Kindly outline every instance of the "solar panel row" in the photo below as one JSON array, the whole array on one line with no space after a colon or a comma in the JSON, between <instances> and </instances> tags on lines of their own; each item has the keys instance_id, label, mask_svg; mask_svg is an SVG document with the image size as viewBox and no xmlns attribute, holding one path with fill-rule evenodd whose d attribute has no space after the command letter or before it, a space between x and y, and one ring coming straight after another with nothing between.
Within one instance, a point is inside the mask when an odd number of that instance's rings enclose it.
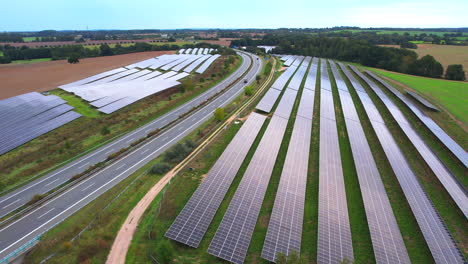
<instances>
[{"instance_id":1,"label":"solar panel row","mask_svg":"<svg viewBox=\"0 0 468 264\"><path fill-rule=\"evenodd\" d=\"M316 74L318 67L318 59L314 57L311 64L310 69L306 77L306 80L304 86L305 89L314 90L315 90L316 84Z\"/></svg>"},{"instance_id":2,"label":"solar panel row","mask_svg":"<svg viewBox=\"0 0 468 264\"><path fill-rule=\"evenodd\" d=\"M362 86L346 68L342 66L343 71L350 81L356 90L359 97L369 118L386 156L398 180L408 202L436 263L464 263L463 258L442 220L436 211L406 159L398 146L391 133L383 121L382 117L365 90ZM360 77L366 77L353 66L349 66Z\"/></svg>"},{"instance_id":3,"label":"solar panel row","mask_svg":"<svg viewBox=\"0 0 468 264\"><path fill-rule=\"evenodd\" d=\"M370 87L377 95L385 105L397 123L422 157L452 198L463 213L468 219L468 197L465 191L455 178L434 152L433 152L416 131L401 111L396 105L380 88L377 84L363 75L362 78L368 83ZM403 94L399 93L394 87L386 87L394 89L393 93L400 95L414 110L418 110L418 113L425 116L420 110L416 108L408 98L404 98Z\"/></svg>"},{"instance_id":4,"label":"solar panel row","mask_svg":"<svg viewBox=\"0 0 468 264\"><path fill-rule=\"evenodd\" d=\"M405 92L412 97L427 108L433 111L439 111L439 109L428 101L416 93L408 90L408 91Z\"/></svg>"},{"instance_id":5,"label":"solar panel row","mask_svg":"<svg viewBox=\"0 0 468 264\"><path fill-rule=\"evenodd\" d=\"M204 55L202 56L184 69L183 71L189 73L190 73L197 67L213 55Z\"/></svg>"},{"instance_id":6,"label":"solar panel row","mask_svg":"<svg viewBox=\"0 0 468 264\"><path fill-rule=\"evenodd\" d=\"M378 263L410 263L410 259L394 215L376 164L362 127L353 101L349 92L346 84L342 78L334 62L330 61L331 67L338 90L346 126L362 195L376 261Z\"/></svg>"},{"instance_id":7,"label":"solar panel row","mask_svg":"<svg viewBox=\"0 0 468 264\"><path fill-rule=\"evenodd\" d=\"M70 110L74 108L64 103L66 102L55 95L47 96L34 92L10 98L0 101L0 155L5 153L37 137L69 122L79 117L80 115Z\"/></svg>"},{"instance_id":8,"label":"solar panel row","mask_svg":"<svg viewBox=\"0 0 468 264\"><path fill-rule=\"evenodd\" d=\"M207 59L207 60L202 63L195 71L197 73L201 74L205 72L208 68L217 58L221 56L222 55L216 54L211 56Z\"/></svg>"},{"instance_id":9,"label":"solar panel row","mask_svg":"<svg viewBox=\"0 0 468 264\"><path fill-rule=\"evenodd\" d=\"M312 124L314 96L314 92L310 90L304 89L302 95L298 111L281 176L279 185L265 240L262 251L262 257L270 261L275 262L279 252L288 255L294 251L300 253L303 216L309 154ZM303 77L305 73L298 70L293 79L299 74ZM310 61L310 57L305 64L307 65ZM315 67L315 75L318 71Z\"/></svg>"},{"instance_id":10,"label":"solar panel row","mask_svg":"<svg viewBox=\"0 0 468 264\"><path fill-rule=\"evenodd\" d=\"M352 261L354 257L352 243L345 189L343 175L337 129L335 118L334 105L326 60L322 60L321 67L320 132L319 159L319 191L318 234L318 240L317 263L340 263L344 260Z\"/></svg>"},{"instance_id":11,"label":"solar panel row","mask_svg":"<svg viewBox=\"0 0 468 264\"><path fill-rule=\"evenodd\" d=\"M230 186L240 167L266 119L263 115L252 113L236 135L210 170L205 179L197 189L166 233L165 236L171 239L190 246L196 248L202 239L217 210Z\"/></svg>"},{"instance_id":12,"label":"solar panel row","mask_svg":"<svg viewBox=\"0 0 468 264\"><path fill-rule=\"evenodd\" d=\"M439 126L428 116L415 105L412 101L407 98L397 90L376 75L370 72L367 73L381 83L407 105L410 109L426 126L456 157L467 167L468 165L468 155L466 151L456 142Z\"/></svg>"},{"instance_id":13,"label":"solar panel row","mask_svg":"<svg viewBox=\"0 0 468 264\"><path fill-rule=\"evenodd\" d=\"M124 71L128 70L124 68L118 68L113 70L108 71L83 79L67 84L59 86L59 88L66 90L65 88L83 85L100 79L114 74Z\"/></svg>"},{"instance_id":14,"label":"solar panel row","mask_svg":"<svg viewBox=\"0 0 468 264\"><path fill-rule=\"evenodd\" d=\"M297 91L291 89L287 89L278 106L249 164L238 188L216 233L207 252L211 254L234 263L243 263L258 216L277 156L296 97Z\"/></svg>"}]
</instances>

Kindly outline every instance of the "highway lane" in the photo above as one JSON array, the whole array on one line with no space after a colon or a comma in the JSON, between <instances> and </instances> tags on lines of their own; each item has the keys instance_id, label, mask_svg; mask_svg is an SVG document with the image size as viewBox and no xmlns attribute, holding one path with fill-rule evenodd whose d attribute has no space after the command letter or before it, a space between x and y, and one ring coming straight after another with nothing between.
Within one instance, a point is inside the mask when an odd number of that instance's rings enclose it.
<instances>
[{"instance_id":1,"label":"highway lane","mask_svg":"<svg viewBox=\"0 0 468 264\"><path fill-rule=\"evenodd\" d=\"M243 92L244 87L247 85L240 81L224 93L183 120L135 150L56 197L30 212L18 220L8 225L0 230L0 259L4 257L25 243L53 227L114 186L150 161L158 156L181 139L193 131L200 125L211 117L213 112L216 108L225 106ZM249 84L255 80L256 75L260 73L262 61L254 57L253 64L245 78L248 79ZM243 59L250 60L248 57Z\"/></svg>"},{"instance_id":2,"label":"highway lane","mask_svg":"<svg viewBox=\"0 0 468 264\"><path fill-rule=\"evenodd\" d=\"M239 68L235 72L219 83L205 92L179 107L150 122L87 154L70 163L47 174L15 190L0 197L0 217L4 216L20 207L29 201L36 194L46 193L69 180L73 176L83 172L88 168L106 159L110 155L123 148L130 146L131 143L145 136L149 133L153 131L164 127L176 120L183 114L188 112L194 107L199 105L214 95L223 90L248 70L250 63L249 57L242 53L243 62Z\"/></svg>"}]
</instances>

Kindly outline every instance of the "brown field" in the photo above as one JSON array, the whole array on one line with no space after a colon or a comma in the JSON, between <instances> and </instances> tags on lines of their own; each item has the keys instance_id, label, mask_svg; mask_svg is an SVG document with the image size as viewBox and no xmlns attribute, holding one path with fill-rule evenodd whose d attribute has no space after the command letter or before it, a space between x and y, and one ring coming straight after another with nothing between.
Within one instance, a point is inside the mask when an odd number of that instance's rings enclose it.
<instances>
[{"instance_id":1,"label":"brown field","mask_svg":"<svg viewBox=\"0 0 468 264\"><path fill-rule=\"evenodd\" d=\"M102 72L131 64L146 59L164 54L172 54L176 51L152 51L150 52L145 52L111 56L105 57L89 58L81 59L79 64L69 64L66 60L41 62L28 64L8 64L0 65L0 100L14 96L35 91L41 92L53 89L60 85L68 83L94 75Z\"/></svg>"},{"instance_id":2,"label":"brown field","mask_svg":"<svg viewBox=\"0 0 468 264\"><path fill-rule=\"evenodd\" d=\"M462 64L466 73L468 70L468 46L441 45L431 44L417 44L418 49L414 50L418 55L420 57L427 55L432 55L438 61L442 64L445 70L448 65L455 64ZM380 46L393 47L399 47L399 45L382 45ZM467 77L468 80L468 74Z\"/></svg>"},{"instance_id":3,"label":"brown field","mask_svg":"<svg viewBox=\"0 0 468 264\"><path fill-rule=\"evenodd\" d=\"M212 44L216 44L224 46L230 46L232 40L235 40L239 38L219 38L219 40L202 40L201 42L209 43Z\"/></svg>"}]
</instances>

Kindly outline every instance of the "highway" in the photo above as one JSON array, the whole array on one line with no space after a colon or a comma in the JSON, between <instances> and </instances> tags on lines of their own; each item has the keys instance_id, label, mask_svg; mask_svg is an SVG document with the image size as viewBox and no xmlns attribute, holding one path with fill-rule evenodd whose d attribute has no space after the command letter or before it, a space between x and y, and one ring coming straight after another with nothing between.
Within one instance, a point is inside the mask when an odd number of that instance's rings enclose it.
<instances>
[{"instance_id":1,"label":"highway","mask_svg":"<svg viewBox=\"0 0 468 264\"><path fill-rule=\"evenodd\" d=\"M109 155L129 146L135 141L146 136L149 133L157 129L163 128L172 122L178 120L181 115L188 112L194 107L199 105L214 95L223 90L248 70L251 61L247 55L241 54L243 58L243 63L235 72L219 83L205 92L179 107L150 122L91 152L62 167L55 170L15 190L0 197L0 218L13 211L30 201L34 195L46 193L68 181L73 176L83 172L88 168L106 159Z\"/></svg>"},{"instance_id":2,"label":"highway","mask_svg":"<svg viewBox=\"0 0 468 264\"><path fill-rule=\"evenodd\" d=\"M155 129L163 126L178 118L182 114L204 101L236 79L253 64L245 77L215 99L184 118L179 122L125 156L92 175L74 186L23 216L19 219L0 229L0 259L4 257L32 239L53 227L105 192L136 171L193 131L201 124L209 119L216 108L225 106L243 92L245 86L254 81L256 76L261 71L262 61L253 55L253 60L245 54L241 54L244 60L240 68L223 82L179 108L132 132L115 141L44 177L29 188L24 187L24 191L9 199L25 199L20 197L27 196L35 193L47 184L51 186L57 186L72 176L84 170L86 167L105 159L110 153L105 153L112 150L116 151L131 144L131 139L139 139ZM243 83L244 78L248 80L248 84ZM7 201L0 201L3 205Z\"/></svg>"}]
</instances>

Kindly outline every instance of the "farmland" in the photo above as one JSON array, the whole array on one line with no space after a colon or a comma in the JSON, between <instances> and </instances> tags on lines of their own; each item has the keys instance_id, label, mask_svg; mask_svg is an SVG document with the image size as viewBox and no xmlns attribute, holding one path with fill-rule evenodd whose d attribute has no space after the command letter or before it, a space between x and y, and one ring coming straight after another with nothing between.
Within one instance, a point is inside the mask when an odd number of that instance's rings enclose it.
<instances>
[{"instance_id":1,"label":"farmland","mask_svg":"<svg viewBox=\"0 0 468 264\"><path fill-rule=\"evenodd\" d=\"M193 44L192 42L182 41L177 41L175 42L148 42L148 44L159 46L164 45L175 45L182 46L188 44ZM100 45L86 45L83 47L90 49L99 48ZM128 47L136 44L134 43L122 43L124 44L119 44L124 47ZM113 44L114 43L108 45L113 48L118 44Z\"/></svg>"}]
</instances>

